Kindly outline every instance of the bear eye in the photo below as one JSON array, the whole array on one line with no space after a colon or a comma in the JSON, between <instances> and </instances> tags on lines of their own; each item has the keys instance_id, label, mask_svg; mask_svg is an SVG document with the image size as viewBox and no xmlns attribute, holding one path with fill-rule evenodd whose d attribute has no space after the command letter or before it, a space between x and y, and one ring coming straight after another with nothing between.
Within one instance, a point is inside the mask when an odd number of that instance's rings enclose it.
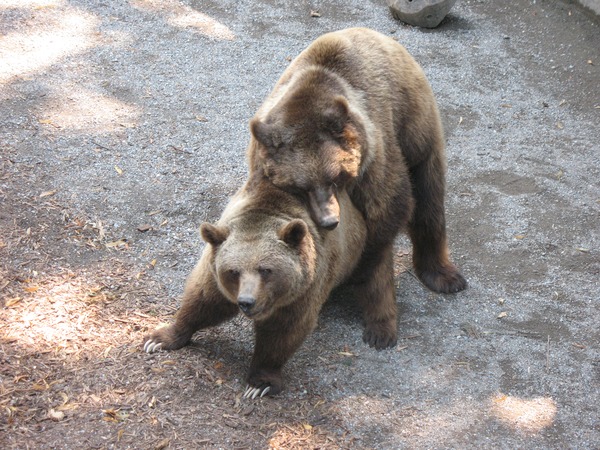
<instances>
[{"instance_id":1,"label":"bear eye","mask_svg":"<svg viewBox=\"0 0 600 450\"><path fill-rule=\"evenodd\" d=\"M229 269L225 271L226 276L232 279L238 279L240 274L238 270L230 269Z\"/></svg>"},{"instance_id":2,"label":"bear eye","mask_svg":"<svg viewBox=\"0 0 600 450\"><path fill-rule=\"evenodd\" d=\"M267 277L272 274L272 269L263 267L259 267L258 271L261 276L263 277Z\"/></svg>"}]
</instances>

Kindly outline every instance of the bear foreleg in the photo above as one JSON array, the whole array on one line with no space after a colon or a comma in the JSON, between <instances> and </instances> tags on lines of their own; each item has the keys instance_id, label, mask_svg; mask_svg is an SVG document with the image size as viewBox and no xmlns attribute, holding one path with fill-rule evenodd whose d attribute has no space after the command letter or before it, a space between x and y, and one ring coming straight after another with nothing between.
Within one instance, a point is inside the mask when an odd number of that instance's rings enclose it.
<instances>
[{"instance_id":1,"label":"bear foreleg","mask_svg":"<svg viewBox=\"0 0 600 450\"><path fill-rule=\"evenodd\" d=\"M255 324L255 348L247 379L249 385L244 397L252 397L277 394L281 391L283 384L281 371L284 365L300 346L308 335L316 326L318 313L310 303L299 302L289 307L283 308L266 321ZM318 301L312 305L323 303Z\"/></svg>"},{"instance_id":2,"label":"bear foreleg","mask_svg":"<svg viewBox=\"0 0 600 450\"><path fill-rule=\"evenodd\" d=\"M229 301L220 291L210 267L208 251L205 251L202 257L186 281L181 307L177 312L175 322L169 326L157 329L145 339L144 350L149 353L159 350L173 350L178 349L188 344L193 334L198 330L217 325L235 316L239 310L237 305Z\"/></svg>"},{"instance_id":3,"label":"bear foreleg","mask_svg":"<svg viewBox=\"0 0 600 450\"><path fill-rule=\"evenodd\" d=\"M409 232L413 246L413 264L415 268L416 274L426 287L436 292L447 293L454 293L467 288L467 282L456 267L450 260L447 242L444 203L445 187L445 165L439 152L431 152L430 157L410 170L415 206L412 218L409 224Z\"/></svg>"}]
</instances>

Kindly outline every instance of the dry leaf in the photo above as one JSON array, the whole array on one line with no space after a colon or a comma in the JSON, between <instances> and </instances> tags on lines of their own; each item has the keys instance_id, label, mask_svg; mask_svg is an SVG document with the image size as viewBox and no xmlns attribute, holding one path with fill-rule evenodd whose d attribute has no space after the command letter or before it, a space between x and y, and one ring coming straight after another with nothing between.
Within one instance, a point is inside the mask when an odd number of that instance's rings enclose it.
<instances>
[{"instance_id":1,"label":"dry leaf","mask_svg":"<svg viewBox=\"0 0 600 450\"><path fill-rule=\"evenodd\" d=\"M170 440L167 438L166 438L154 446L154 450L162 450L169 446Z\"/></svg>"},{"instance_id":2,"label":"dry leaf","mask_svg":"<svg viewBox=\"0 0 600 450\"><path fill-rule=\"evenodd\" d=\"M78 405L73 403L69 403L57 407L56 410L59 411L66 411L76 409L78 408Z\"/></svg>"},{"instance_id":3,"label":"dry leaf","mask_svg":"<svg viewBox=\"0 0 600 450\"><path fill-rule=\"evenodd\" d=\"M501 394L497 396L493 399L494 402L498 403L505 402L503 401L507 400L508 396L504 394Z\"/></svg>"},{"instance_id":4,"label":"dry leaf","mask_svg":"<svg viewBox=\"0 0 600 450\"><path fill-rule=\"evenodd\" d=\"M67 404L69 400L69 399L68 395L64 392L60 392L59 395L62 397L63 401L61 406L63 406Z\"/></svg>"},{"instance_id":5,"label":"dry leaf","mask_svg":"<svg viewBox=\"0 0 600 450\"><path fill-rule=\"evenodd\" d=\"M313 427L309 424L305 423L301 426L303 426L304 430L309 431L313 429Z\"/></svg>"},{"instance_id":6,"label":"dry leaf","mask_svg":"<svg viewBox=\"0 0 600 450\"><path fill-rule=\"evenodd\" d=\"M127 243L125 239L122 239L115 241L105 244L105 246L109 248L113 248L125 246L127 245Z\"/></svg>"},{"instance_id":7,"label":"dry leaf","mask_svg":"<svg viewBox=\"0 0 600 450\"><path fill-rule=\"evenodd\" d=\"M39 197L42 198L54 195L55 193L56 195L57 190L52 190L50 191L46 191L41 193Z\"/></svg>"},{"instance_id":8,"label":"dry leaf","mask_svg":"<svg viewBox=\"0 0 600 450\"><path fill-rule=\"evenodd\" d=\"M129 413L125 411L118 409L105 409L101 411L106 415L103 418L104 421L115 422L120 422L126 420L129 415Z\"/></svg>"},{"instance_id":9,"label":"dry leaf","mask_svg":"<svg viewBox=\"0 0 600 450\"><path fill-rule=\"evenodd\" d=\"M14 297L16 298L8 299L5 303L4 307L9 307L13 306L21 301L23 299L20 297Z\"/></svg>"}]
</instances>

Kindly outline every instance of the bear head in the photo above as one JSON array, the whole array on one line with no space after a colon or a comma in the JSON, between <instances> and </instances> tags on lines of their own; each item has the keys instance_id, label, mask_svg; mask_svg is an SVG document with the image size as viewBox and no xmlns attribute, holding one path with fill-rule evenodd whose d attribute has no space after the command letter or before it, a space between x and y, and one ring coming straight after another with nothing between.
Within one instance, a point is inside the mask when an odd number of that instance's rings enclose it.
<instances>
[{"instance_id":1,"label":"bear head","mask_svg":"<svg viewBox=\"0 0 600 450\"><path fill-rule=\"evenodd\" d=\"M203 223L200 230L204 240L213 247L212 269L220 290L231 302L236 303L245 315L257 321L269 318L277 309L290 304L304 292L313 279L315 254L313 242L306 223L300 219L287 221L264 214L259 213L244 215L228 222L226 226Z\"/></svg>"},{"instance_id":2,"label":"bear head","mask_svg":"<svg viewBox=\"0 0 600 450\"><path fill-rule=\"evenodd\" d=\"M264 173L275 186L294 194L300 194L306 197L310 206L311 215L316 224L323 228L334 229L339 222L339 206L337 196L337 191L345 188L359 176L362 156L361 151L360 125L351 112L348 101L344 96L314 88L325 83L308 78L299 88L287 94L263 117L256 117L250 121L250 128L257 146L253 157L259 159ZM319 72L313 75L318 78Z\"/></svg>"}]
</instances>

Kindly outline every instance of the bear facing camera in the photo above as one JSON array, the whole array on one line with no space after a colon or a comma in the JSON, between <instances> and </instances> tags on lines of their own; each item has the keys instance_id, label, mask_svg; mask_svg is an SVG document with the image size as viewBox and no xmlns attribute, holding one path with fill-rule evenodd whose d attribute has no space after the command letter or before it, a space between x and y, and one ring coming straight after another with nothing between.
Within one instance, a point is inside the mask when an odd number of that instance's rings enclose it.
<instances>
[{"instance_id":1,"label":"bear facing camera","mask_svg":"<svg viewBox=\"0 0 600 450\"><path fill-rule=\"evenodd\" d=\"M197 330L217 325L236 316L240 311L253 321L255 333L255 348L247 378L249 384L244 396L253 397L278 394L282 387L282 368L316 325L320 310L334 288L349 279L356 268L364 248L366 237L366 228L363 218L345 193L340 193L340 225L333 230L321 232L312 220L306 206L302 200L277 188L266 179L251 180L232 198L217 224L202 223L201 234L207 244L201 258L187 280L181 306L172 325L158 329L145 339L144 350L149 353L159 350L173 350L185 346ZM375 317L372 310L366 308L364 339L371 345L379 349L394 345L397 339L396 310L383 311Z\"/></svg>"},{"instance_id":2,"label":"bear facing camera","mask_svg":"<svg viewBox=\"0 0 600 450\"><path fill-rule=\"evenodd\" d=\"M207 244L200 260L186 282L182 303L173 324L152 333L144 342L145 352L183 348L197 330L217 325L242 312L255 323L255 347L247 378L246 398L276 394L282 389L282 368L314 328L321 308L335 287L350 281L365 320L363 339L371 348L384 349L397 344L397 311L393 265L393 245L398 232L407 230L412 241L415 272L424 285L437 292L452 293L467 288L466 280L450 260L446 234L444 201L446 164L443 132L434 95L420 67L399 43L372 30L355 28L322 35L292 62L250 122L251 137L248 149L249 176L245 185L234 195L217 224L203 224L200 231Z\"/></svg>"}]
</instances>

